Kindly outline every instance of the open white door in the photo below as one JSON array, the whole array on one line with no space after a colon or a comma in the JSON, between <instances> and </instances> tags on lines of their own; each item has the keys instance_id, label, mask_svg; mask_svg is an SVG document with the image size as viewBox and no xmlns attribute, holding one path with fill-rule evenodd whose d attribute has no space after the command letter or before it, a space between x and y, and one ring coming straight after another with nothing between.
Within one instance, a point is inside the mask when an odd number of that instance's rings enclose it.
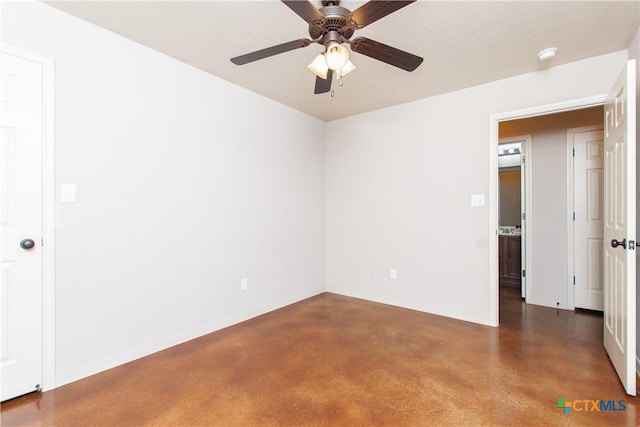
<instances>
[{"instance_id":1,"label":"open white door","mask_svg":"<svg viewBox=\"0 0 640 427\"><path fill-rule=\"evenodd\" d=\"M636 190L635 180L636 174L635 96L636 92L635 72L635 60L630 60L607 98L604 113L605 124L604 167L605 218L604 225L604 346L619 376L626 391L630 395L636 396L636 377L635 366L636 344L636 276L635 250Z\"/></svg>"},{"instance_id":2,"label":"open white door","mask_svg":"<svg viewBox=\"0 0 640 427\"><path fill-rule=\"evenodd\" d=\"M41 388L43 373L42 283L42 251L41 242L43 234L42 179L43 111L43 72L41 64L3 51L1 58L2 72L0 76L0 279L1 370L0 394L3 401Z\"/></svg>"}]
</instances>

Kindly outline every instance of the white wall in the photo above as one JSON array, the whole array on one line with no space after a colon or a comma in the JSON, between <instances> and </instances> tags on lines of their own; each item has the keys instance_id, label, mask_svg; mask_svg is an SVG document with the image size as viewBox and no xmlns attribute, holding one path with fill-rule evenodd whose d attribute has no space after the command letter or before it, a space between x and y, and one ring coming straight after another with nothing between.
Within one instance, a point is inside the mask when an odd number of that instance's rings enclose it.
<instances>
[{"instance_id":1,"label":"white wall","mask_svg":"<svg viewBox=\"0 0 640 427\"><path fill-rule=\"evenodd\" d=\"M496 239L489 231L488 207L470 207L470 195L484 193L489 201L489 115L607 93L627 59L627 50L605 55L442 95L399 106L327 123L326 171L327 211L327 290L334 292L486 324L490 323L489 239ZM389 280L389 268L398 269L398 280Z\"/></svg>"},{"instance_id":2,"label":"white wall","mask_svg":"<svg viewBox=\"0 0 640 427\"><path fill-rule=\"evenodd\" d=\"M56 291L57 381L59 385L324 291L324 123L276 103L40 3L3 3L2 42L56 59L56 185L72 183L78 186L78 202L57 204ZM249 291L240 292L240 278L249 278Z\"/></svg>"}]
</instances>

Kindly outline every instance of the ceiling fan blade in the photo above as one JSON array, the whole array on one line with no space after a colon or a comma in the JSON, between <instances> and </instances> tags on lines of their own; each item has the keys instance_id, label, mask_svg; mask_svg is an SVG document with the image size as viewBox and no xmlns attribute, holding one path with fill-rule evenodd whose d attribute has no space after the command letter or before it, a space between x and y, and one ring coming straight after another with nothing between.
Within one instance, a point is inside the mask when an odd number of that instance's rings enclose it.
<instances>
[{"instance_id":1,"label":"ceiling fan blade","mask_svg":"<svg viewBox=\"0 0 640 427\"><path fill-rule=\"evenodd\" d=\"M320 94L328 92L331 90L331 86L332 80L333 70L328 70L327 75L327 79L323 79L319 77L316 77L315 87L314 92L314 94Z\"/></svg>"},{"instance_id":2,"label":"ceiling fan blade","mask_svg":"<svg viewBox=\"0 0 640 427\"><path fill-rule=\"evenodd\" d=\"M286 52L299 48L306 47L312 42L307 39L300 39L273 46L243 55L229 59L236 65L243 65L255 61Z\"/></svg>"},{"instance_id":3,"label":"ceiling fan blade","mask_svg":"<svg viewBox=\"0 0 640 427\"><path fill-rule=\"evenodd\" d=\"M423 58L417 56L381 43L364 37L358 37L351 42L351 50L358 53L368 56L407 71L413 71L423 62Z\"/></svg>"},{"instance_id":4,"label":"ceiling fan blade","mask_svg":"<svg viewBox=\"0 0 640 427\"><path fill-rule=\"evenodd\" d=\"M379 1L373 0L366 3L351 13L347 18L349 26L354 29L360 29L396 11L416 1L417 0L399 1L401 0L383 1Z\"/></svg>"},{"instance_id":5,"label":"ceiling fan blade","mask_svg":"<svg viewBox=\"0 0 640 427\"><path fill-rule=\"evenodd\" d=\"M298 15L311 25L317 26L321 26L325 23L325 18L314 5L307 0L280 0Z\"/></svg>"}]
</instances>

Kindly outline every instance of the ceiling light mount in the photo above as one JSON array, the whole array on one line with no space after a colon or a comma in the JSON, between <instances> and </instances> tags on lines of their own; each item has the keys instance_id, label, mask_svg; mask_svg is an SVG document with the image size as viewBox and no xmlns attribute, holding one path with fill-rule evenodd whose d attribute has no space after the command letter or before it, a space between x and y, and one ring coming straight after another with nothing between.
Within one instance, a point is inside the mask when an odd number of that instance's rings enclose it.
<instances>
[{"instance_id":1,"label":"ceiling light mount","mask_svg":"<svg viewBox=\"0 0 640 427\"><path fill-rule=\"evenodd\" d=\"M556 47L551 47L543 50L538 53L537 57L540 62L547 62L555 58L559 49Z\"/></svg>"},{"instance_id":2,"label":"ceiling light mount","mask_svg":"<svg viewBox=\"0 0 640 427\"><path fill-rule=\"evenodd\" d=\"M314 23L310 23L308 28L309 34L312 39L316 39L323 36L326 32L331 30L338 31L346 38L350 38L354 34L354 29L348 26L347 18L351 12L347 9L338 5L338 1L333 2L323 2L323 7L319 9L325 19L322 25L318 25Z\"/></svg>"}]
</instances>

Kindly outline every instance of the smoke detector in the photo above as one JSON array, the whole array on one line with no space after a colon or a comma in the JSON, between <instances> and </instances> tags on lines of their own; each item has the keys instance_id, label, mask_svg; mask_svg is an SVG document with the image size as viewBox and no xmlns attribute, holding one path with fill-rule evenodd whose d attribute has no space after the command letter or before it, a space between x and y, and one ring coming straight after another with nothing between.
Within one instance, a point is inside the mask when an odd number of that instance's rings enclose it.
<instances>
[{"instance_id":1,"label":"smoke detector","mask_svg":"<svg viewBox=\"0 0 640 427\"><path fill-rule=\"evenodd\" d=\"M546 62L552 60L556 55L559 49L555 47L551 47L543 50L538 53L537 57L540 62Z\"/></svg>"}]
</instances>

